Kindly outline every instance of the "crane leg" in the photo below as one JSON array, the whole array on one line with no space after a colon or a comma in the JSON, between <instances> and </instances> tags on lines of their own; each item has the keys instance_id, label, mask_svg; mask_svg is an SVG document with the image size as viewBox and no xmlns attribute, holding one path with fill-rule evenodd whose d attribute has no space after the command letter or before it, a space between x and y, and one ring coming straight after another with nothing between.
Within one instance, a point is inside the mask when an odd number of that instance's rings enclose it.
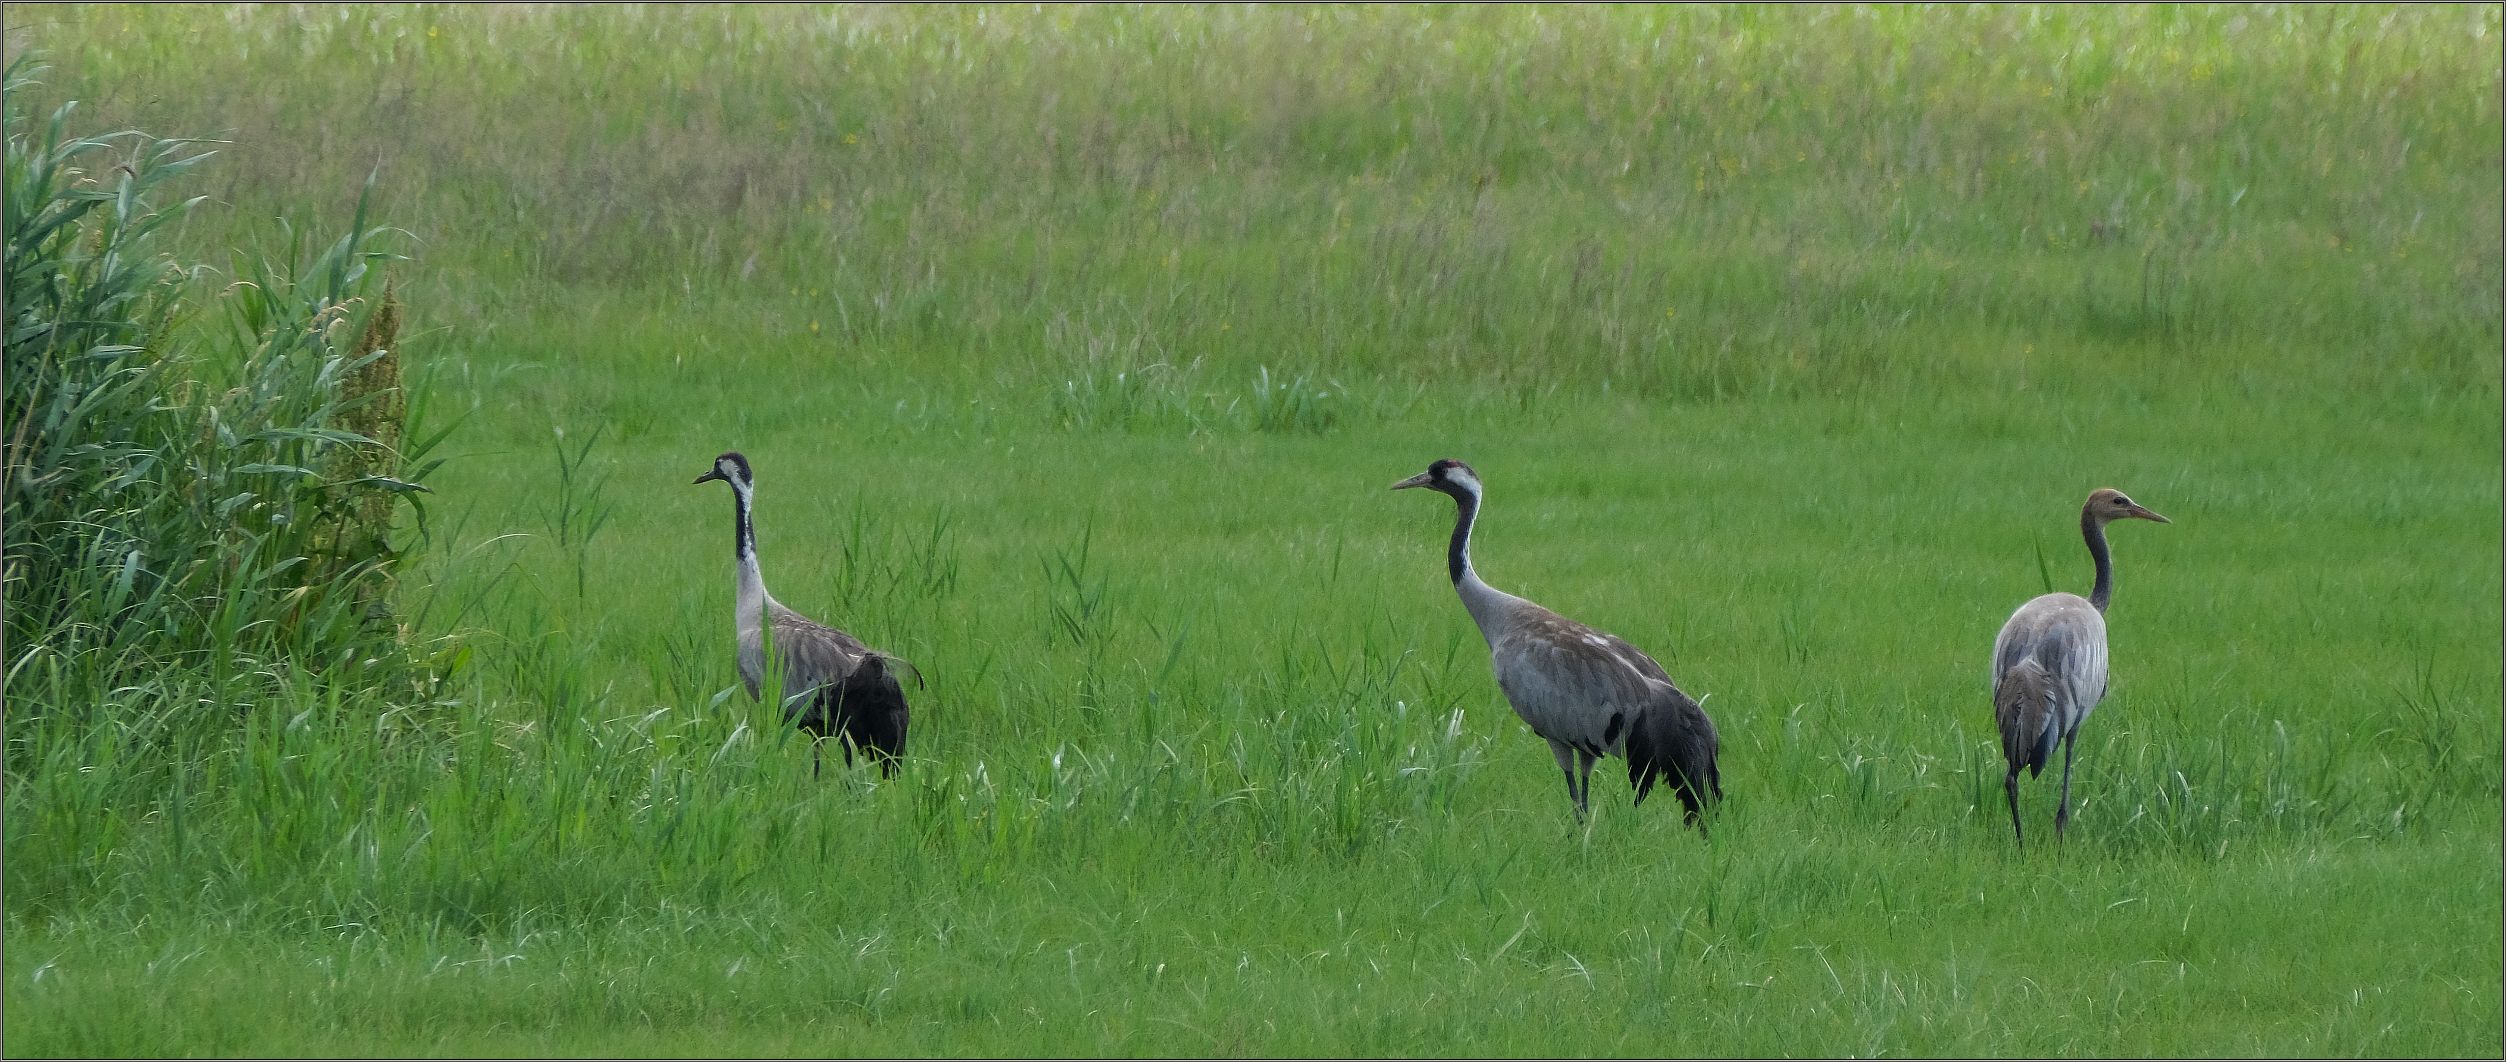
<instances>
[{"instance_id":1,"label":"crane leg","mask_svg":"<svg viewBox=\"0 0 2506 1062\"><path fill-rule=\"evenodd\" d=\"M2005 792L2007 797L2014 834L2014 840L2023 848L2024 841L2020 818L2018 793L2020 768L2014 765L2010 769L2005 778Z\"/></svg>"},{"instance_id":2,"label":"crane leg","mask_svg":"<svg viewBox=\"0 0 2506 1062\"><path fill-rule=\"evenodd\" d=\"M1589 808L1590 776L1598 757L1577 749L1575 754L1577 782L1576 787L1579 808L1588 815Z\"/></svg>"},{"instance_id":3,"label":"crane leg","mask_svg":"<svg viewBox=\"0 0 2506 1062\"><path fill-rule=\"evenodd\" d=\"M812 755L812 779L819 777L821 770L822 751L824 742L823 738L812 737L811 741Z\"/></svg>"},{"instance_id":4,"label":"crane leg","mask_svg":"<svg viewBox=\"0 0 2506 1062\"><path fill-rule=\"evenodd\" d=\"M2064 738L2064 754L2065 758L2060 799L2056 819L2057 837L2063 836L2069 813L2069 795L2076 738L2076 731Z\"/></svg>"},{"instance_id":5,"label":"crane leg","mask_svg":"<svg viewBox=\"0 0 2506 1062\"><path fill-rule=\"evenodd\" d=\"M1562 773L1579 822L1585 817L1587 806L1585 796L1578 782L1576 763L1577 751L1564 742L1552 740L1550 743L1554 757Z\"/></svg>"}]
</instances>

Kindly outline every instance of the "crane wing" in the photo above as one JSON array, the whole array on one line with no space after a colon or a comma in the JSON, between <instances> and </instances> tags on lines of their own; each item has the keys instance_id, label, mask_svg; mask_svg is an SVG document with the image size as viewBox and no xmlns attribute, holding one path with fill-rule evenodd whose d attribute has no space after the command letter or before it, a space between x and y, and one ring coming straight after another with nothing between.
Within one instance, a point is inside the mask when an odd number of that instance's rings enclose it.
<instances>
[{"instance_id":1,"label":"crane wing","mask_svg":"<svg viewBox=\"0 0 2506 1062\"><path fill-rule=\"evenodd\" d=\"M2040 766L2050 741L2070 732L2095 708L2106 692L2108 660L2105 626L2101 615L2087 600L2065 593L2038 596L2015 612L2000 631L1994 647L1993 684L1997 717L2011 762Z\"/></svg>"},{"instance_id":2,"label":"crane wing","mask_svg":"<svg viewBox=\"0 0 2506 1062\"><path fill-rule=\"evenodd\" d=\"M843 631L814 622L787 609L776 608L770 617L775 651L782 657L787 697L843 681L854 672L873 651L857 639Z\"/></svg>"},{"instance_id":3,"label":"crane wing","mask_svg":"<svg viewBox=\"0 0 2506 1062\"><path fill-rule=\"evenodd\" d=\"M1652 658L1623 639L1607 632L1589 631L1601 639L1609 649L1643 676L1666 685L1671 685L1672 681L1665 670Z\"/></svg>"},{"instance_id":4,"label":"crane wing","mask_svg":"<svg viewBox=\"0 0 2506 1062\"><path fill-rule=\"evenodd\" d=\"M1542 738L1562 742L1599 757L1620 750L1638 717L1655 698L1656 681L1620 653L1613 638L1545 611L1524 621L1493 646L1492 657L1500 687L1520 717Z\"/></svg>"}]
</instances>

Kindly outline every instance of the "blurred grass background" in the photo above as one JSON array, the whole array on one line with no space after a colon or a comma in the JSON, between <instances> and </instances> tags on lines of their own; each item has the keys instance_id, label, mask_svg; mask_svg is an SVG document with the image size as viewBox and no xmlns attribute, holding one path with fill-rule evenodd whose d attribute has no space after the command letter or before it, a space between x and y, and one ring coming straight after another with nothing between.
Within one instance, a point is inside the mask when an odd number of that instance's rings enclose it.
<instances>
[{"instance_id":1,"label":"blurred grass background","mask_svg":"<svg viewBox=\"0 0 2506 1062\"><path fill-rule=\"evenodd\" d=\"M1462 7L903 9L232 7L189 12L101 5L21 10L11 48L74 34L58 60L104 122L233 135L209 186L234 226L345 205L379 171L375 212L416 234L440 323L569 345L639 330L730 380L767 344L881 385L958 390L1163 364L1196 365L1233 385L1256 367L1426 386L1618 388L1666 399L1975 388L2180 388L2196 384L2495 387L2498 135L2493 14L2377 7L1877 8ZM700 340L638 315L721 320Z\"/></svg>"}]
</instances>

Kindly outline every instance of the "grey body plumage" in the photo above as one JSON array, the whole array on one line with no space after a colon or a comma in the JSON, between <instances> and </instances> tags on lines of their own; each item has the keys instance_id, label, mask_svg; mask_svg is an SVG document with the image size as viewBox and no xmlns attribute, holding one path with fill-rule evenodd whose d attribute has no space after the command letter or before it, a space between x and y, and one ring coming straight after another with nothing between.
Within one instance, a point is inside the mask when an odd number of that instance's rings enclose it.
<instances>
[{"instance_id":1,"label":"grey body plumage","mask_svg":"<svg viewBox=\"0 0 2506 1062\"><path fill-rule=\"evenodd\" d=\"M856 748L878 763L884 776L893 777L904 748L910 713L896 670L912 666L870 647L844 631L813 621L776 601L764 586L758 565L751 513L754 483L748 462L739 452L725 452L695 483L722 481L733 487L735 503L736 614L737 664L744 685L752 699L763 695L769 642L780 661L785 720L812 736L814 774L821 742L834 737L842 746L848 766Z\"/></svg>"},{"instance_id":2,"label":"grey body plumage","mask_svg":"<svg viewBox=\"0 0 2506 1062\"><path fill-rule=\"evenodd\" d=\"M1493 589L1478 577L1469 560L1468 544L1483 492L1475 472L1459 461L1439 460L1425 472L1394 485L1393 489L1428 488L1453 497L1459 511L1449 550L1449 572L1461 601L1488 643L1499 686L1517 715L1550 745L1580 818L1589 811L1589 776L1594 762L1608 755L1625 756L1639 805L1658 780L1668 782L1682 801L1686 820L1702 826L1701 813L1721 795L1717 762L1719 740L1712 723L1697 703L1677 688L1658 663L1622 639L1564 617L1527 600Z\"/></svg>"},{"instance_id":3,"label":"grey body plumage","mask_svg":"<svg viewBox=\"0 0 2506 1062\"><path fill-rule=\"evenodd\" d=\"M2078 727L2102 700L2107 690L2108 652L2104 613L2112 592L2112 567L2104 527L2116 519L2143 519L2166 524L2166 518L2140 506L2116 490L2104 487L2092 493L2082 510L2081 529L2096 568L2095 584L2088 598L2069 593L2048 593L2023 604L2000 629L1993 650L1993 699L1996 721L2007 766L2005 787L2015 838L2024 844L2017 797L2021 770L2040 777L2057 743L2063 747L2064 765L2056 822L2058 836L2067 828L2070 783Z\"/></svg>"}]
</instances>

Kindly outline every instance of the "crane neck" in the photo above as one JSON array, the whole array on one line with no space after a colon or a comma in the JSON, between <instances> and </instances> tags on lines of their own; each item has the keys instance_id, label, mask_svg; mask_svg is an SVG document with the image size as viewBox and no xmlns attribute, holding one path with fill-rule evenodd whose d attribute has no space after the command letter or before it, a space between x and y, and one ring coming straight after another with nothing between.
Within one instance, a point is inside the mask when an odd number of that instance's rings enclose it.
<instances>
[{"instance_id":1,"label":"crane neck","mask_svg":"<svg viewBox=\"0 0 2506 1062\"><path fill-rule=\"evenodd\" d=\"M735 557L737 568L737 604L741 624L763 623L760 617L768 598L763 584L755 547L755 536L751 514L753 486L736 481L732 483L735 506Z\"/></svg>"},{"instance_id":2,"label":"crane neck","mask_svg":"<svg viewBox=\"0 0 2506 1062\"><path fill-rule=\"evenodd\" d=\"M1465 490L1451 492L1457 503L1457 520L1448 551L1449 573L1465 609L1486 639L1493 645L1499 631L1505 628L1517 607L1528 603L1487 585L1476 573L1469 556L1469 543L1481 502L1477 493Z\"/></svg>"},{"instance_id":3,"label":"crane neck","mask_svg":"<svg viewBox=\"0 0 2506 1062\"><path fill-rule=\"evenodd\" d=\"M2104 528L2106 523L2090 512L2082 511L2082 532L2094 564L2095 580L2089 599L2093 607L2101 613L2107 609L2112 589L2112 566L2109 548Z\"/></svg>"},{"instance_id":4,"label":"crane neck","mask_svg":"<svg viewBox=\"0 0 2506 1062\"><path fill-rule=\"evenodd\" d=\"M732 485L734 500L735 530L735 559L744 567L752 567L755 562L755 543L751 512L753 487L734 481Z\"/></svg>"},{"instance_id":5,"label":"crane neck","mask_svg":"<svg viewBox=\"0 0 2506 1062\"><path fill-rule=\"evenodd\" d=\"M1470 539L1480 506L1480 499L1477 493L1463 490L1451 492L1457 504L1457 521L1450 540L1448 555L1449 575L1458 588L1467 581L1476 581L1469 554Z\"/></svg>"}]
</instances>

